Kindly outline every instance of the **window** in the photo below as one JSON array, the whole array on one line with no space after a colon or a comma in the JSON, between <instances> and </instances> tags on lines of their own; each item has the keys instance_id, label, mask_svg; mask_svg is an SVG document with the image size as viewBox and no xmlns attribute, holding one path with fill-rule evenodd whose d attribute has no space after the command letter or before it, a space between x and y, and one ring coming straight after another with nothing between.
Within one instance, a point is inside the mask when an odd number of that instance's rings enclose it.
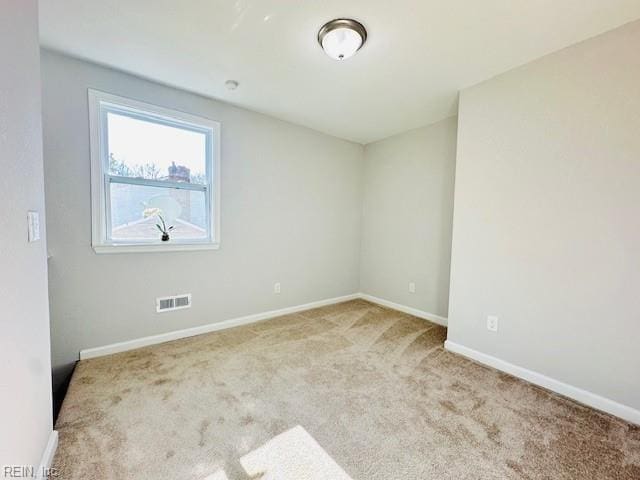
<instances>
[{"instance_id":1,"label":"window","mask_svg":"<svg viewBox=\"0 0 640 480\"><path fill-rule=\"evenodd\" d=\"M96 91L89 90L92 176L92 244L95 251L101 253L206 249L217 248L219 244L219 208L220 198L219 177L220 127L218 122Z\"/></svg>"}]
</instances>

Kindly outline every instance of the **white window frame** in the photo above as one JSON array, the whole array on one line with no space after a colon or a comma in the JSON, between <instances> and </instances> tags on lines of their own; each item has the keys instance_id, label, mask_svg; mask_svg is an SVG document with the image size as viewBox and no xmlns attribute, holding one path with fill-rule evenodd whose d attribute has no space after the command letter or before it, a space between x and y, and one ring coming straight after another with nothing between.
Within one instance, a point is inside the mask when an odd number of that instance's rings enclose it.
<instances>
[{"instance_id":1,"label":"white window frame","mask_svg":"<svg viewBox=\"0 0 640 480\"><path fill-rule=\"evenodd\" d=\"M92 231L92 247L96 253L117 253L152 252L219 249L220 242L220 123L212 120L182 112L161 107L100 91L88 89L90 136ZM193 184L111 176L109 172L108 150L106 118L109 111L165 125L170 125L207 134L206 149L206 170L207 184L203 186ZM201 240L173 240L166 242L150 240L121 242L111 240L108 235L110 218L109 183L115 178L118 183L123 183L204 191L208 208L208 227L209 237Z\"/></svg>"}]
</instances>

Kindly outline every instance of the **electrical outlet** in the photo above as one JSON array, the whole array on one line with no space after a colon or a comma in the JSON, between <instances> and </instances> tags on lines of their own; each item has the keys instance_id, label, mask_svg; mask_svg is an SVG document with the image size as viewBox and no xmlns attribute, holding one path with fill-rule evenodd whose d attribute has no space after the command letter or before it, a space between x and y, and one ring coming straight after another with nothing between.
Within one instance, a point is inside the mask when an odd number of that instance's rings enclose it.
<instances>
[{"instance_id":1,"label":"electrical outlet","mask_svg":"<svg viewBox=\"0 0 640 480\"><path fill-rule=\"evenodd\" d=\"M497 332L498 330L498 318L497 316L493 316L489 315L491 316L487 316L487 329L490 331Z\"/></svg>"},{"instance_id":2,"label":"electrical outlet","mask_svg":"<svg viewBox=\"0 0 640 480\"><path fill-rule=\"evenodd\" d=\"M416 291L416 287L415 282L409 282L408 287L409 294L410 293L415 293Z\"/></svg>"},{"instance_id":3,"label":"electrical outlet","mask_svg":"<svg viewBox=\"0 0 640 480\"><path fill-rule=\"evenodd\" d=\"M281 286L280 282L278 282L274 284L274 294L280 294L281 292Z\"/></svg>"}]
</instances>

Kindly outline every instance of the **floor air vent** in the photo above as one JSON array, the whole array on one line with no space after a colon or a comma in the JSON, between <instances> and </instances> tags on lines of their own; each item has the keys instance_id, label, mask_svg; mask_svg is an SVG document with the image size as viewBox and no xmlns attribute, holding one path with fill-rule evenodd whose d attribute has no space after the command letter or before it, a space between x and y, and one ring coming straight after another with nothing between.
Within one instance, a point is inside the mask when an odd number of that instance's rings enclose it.
<instances>
[{"instance_id":1,"label":"floor air vent","mask_svg":"<svg viewBox=\"0 0 640 480\"><path fill-rule=\"evenodd\" d=\"M191 307L191 294L185 294L176 296L157 298L156 301L156 309L159 313L176 310L183 309Z\"/></svg>"}]
</instances>

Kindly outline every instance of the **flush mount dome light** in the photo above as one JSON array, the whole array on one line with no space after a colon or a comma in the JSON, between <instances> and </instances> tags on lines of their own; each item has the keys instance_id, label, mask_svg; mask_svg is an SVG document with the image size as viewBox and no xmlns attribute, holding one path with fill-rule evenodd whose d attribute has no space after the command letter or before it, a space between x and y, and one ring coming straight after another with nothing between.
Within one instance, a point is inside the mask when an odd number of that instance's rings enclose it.
<instances>
[{"instance_id":1,"label":"flush mount dome light","mask_svg":"<svg viewBox=\"0 0 640 480\"><path fill-rule=\"evenodd\" d=\"M352 56L360 49L367 39L367 33L365 27L360 23L352 19L335 19L322 26L318 33L318 41L328 56L337 60L343 60Z\"/></svg>"}]
</instances>

